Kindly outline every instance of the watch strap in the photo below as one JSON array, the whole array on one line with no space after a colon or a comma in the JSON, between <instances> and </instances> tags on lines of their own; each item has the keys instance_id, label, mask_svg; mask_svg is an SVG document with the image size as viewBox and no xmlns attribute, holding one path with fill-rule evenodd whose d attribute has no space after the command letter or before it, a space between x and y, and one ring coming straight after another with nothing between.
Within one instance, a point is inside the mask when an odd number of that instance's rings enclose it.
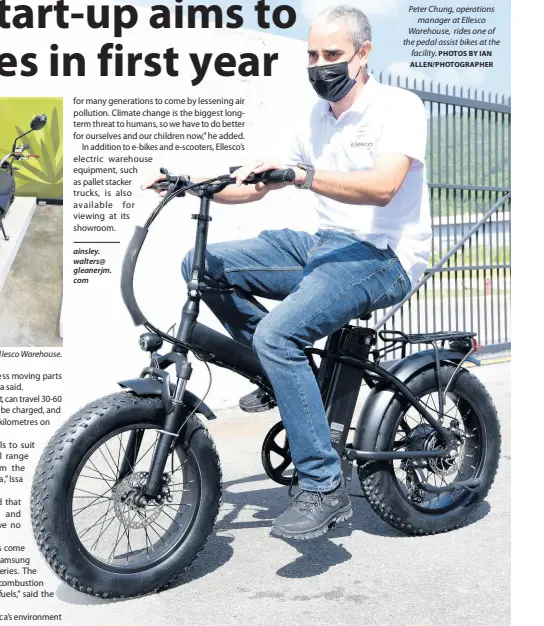
<instances>
[{"instance_id":1,"label":"watch strap","mask_svg":"<svg viewBox=\"0 0 544 626\"><path fill-rule=\"evenodd\" d=\"M306 190L310 189L314 178L315 169L312 165L299 163L301 164L297 164L297 167L306 171L306 178L303 184L295 184L296 188L301 189L306 189Z\"/></svg>"}]
</instances>

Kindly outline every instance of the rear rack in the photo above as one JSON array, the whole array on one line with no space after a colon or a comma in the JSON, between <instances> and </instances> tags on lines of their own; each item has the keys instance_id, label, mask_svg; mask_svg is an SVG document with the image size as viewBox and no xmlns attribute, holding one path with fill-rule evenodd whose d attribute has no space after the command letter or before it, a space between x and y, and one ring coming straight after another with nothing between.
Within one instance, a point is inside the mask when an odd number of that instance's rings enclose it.
<instances>
[{"instance_id":1,"label":"rear rack","mask_svg":"<svg viewBox=\"0 0 544 626\"><path fill-rule=\"evenodd\" d=\"M432 333L418 334L407 334L397 330L383 330L378 333L380 338L386 343L419 344L425 343L430 344L439 341L457 341L465 339L471 339L475 337L477 333L465 331L445 331Z\"/></svg>"}]
</instances>

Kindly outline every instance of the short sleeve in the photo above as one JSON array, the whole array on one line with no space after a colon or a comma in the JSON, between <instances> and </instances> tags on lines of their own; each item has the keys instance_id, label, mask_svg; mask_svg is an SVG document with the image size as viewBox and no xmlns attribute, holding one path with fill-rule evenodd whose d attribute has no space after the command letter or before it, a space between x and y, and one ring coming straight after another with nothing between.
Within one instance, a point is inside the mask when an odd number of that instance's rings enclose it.
<instances>
[{"instance_id":1,"label":"short sleeve","mask_svg":"<svg viewBox=\"0 0 544 626\"><path fill-rule=\"evenodd\" d=\"M292 130L285 138L285 142L280 152L280 161L288 166L296 166L297 164L306 162L301 140L297 133Z\"/></svg>"},{"instance_id":2,"label":"short sleeve","mask_svg":"<svg viewBox=\"0 0 544 626\"><path fill-rule=\"evenodd\" d=\"M392 153L403 154L424 164L425 160L427 137L427 121L426 112L423 102L413 93L404 91L401 97L387 107L380 134L376 142L374 153L374 157L386 153Z\"/></svg>"}]
</instances>

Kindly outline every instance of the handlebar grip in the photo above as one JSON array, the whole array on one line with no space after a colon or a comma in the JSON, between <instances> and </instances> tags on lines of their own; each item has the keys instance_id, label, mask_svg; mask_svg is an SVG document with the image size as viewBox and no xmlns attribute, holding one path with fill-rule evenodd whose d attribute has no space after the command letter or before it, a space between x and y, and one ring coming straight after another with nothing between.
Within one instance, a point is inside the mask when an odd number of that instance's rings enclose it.
<instances>
[{"instance_id":1,"label":"handlebar grip","mask_svg":"<svg viewBox=\"0 0 544 626\"><path fill-rule=\"evenodd\" d=\"M294 169L288 168L283 170L272 170L256 174L250 174L243 183L248 184L255 184L260 182L267 184L291 183L295 180L296 176Z\"/></svg>"},{"instance_id":2,"label":"handlebar grip","mask_svg":"<svg viewBox=\"0 0 544 626\"><path fill-rule=\"evenodd\" d=\"M173 189L178 189L189 185L190 181L182 176L173 176L166 173L166 178L159 180L152 184L149 188L154 190L163 191L167 191L172 188ZM161 172L164 176L164 173L161 167Z\"/></svg>"},{"instance_id":3,"label":"handlebar grip","mask_svg":"<svg viewBox=\"0 0 544 626\"><path fill-rule=\"evenodd\" d=\"M162 180L152 184L149 188L154 190L165 191L170 187L171 183L166 180Z\"/></svg>"},{"instance_id":4,"label":"handlebar grip","mask_svg":"<svg viewBox=\"0 0 544 626\"><path fill-rule=\"evenodd\" d=\"M263 182L278 183L289 183L294 181L296 176L294 170L289 168L282 170L274 170L263 173L268 176L264 177L268 179Z\"/></svg>"},{"instance_id":5,"label":"handlebar grip","mask_svg":"<svg viewBox=\"0 0 544 626\"><path fill-rule=\"evenodd\" d=\"M241 168L243 166L231 166L229 169L229 173L231 174L233 173L237 170Z\"/></svg>"},{"instance_id":6,"label":"handlebar grip","mask_svg":"<svg viewBox=\"0 0 544 626\"><path fill-rule=\"evenodd\" d=\"M31 145L27 143L22 146L21 145L21 150L23 151L27 150L30 146Z\"/></svg>"}]
</instances>

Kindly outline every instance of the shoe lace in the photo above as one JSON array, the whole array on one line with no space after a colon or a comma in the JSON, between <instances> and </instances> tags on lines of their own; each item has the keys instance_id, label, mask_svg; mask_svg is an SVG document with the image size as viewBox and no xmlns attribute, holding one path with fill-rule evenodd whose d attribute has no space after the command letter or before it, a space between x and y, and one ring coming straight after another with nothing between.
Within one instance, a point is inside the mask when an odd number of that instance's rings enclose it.
<instances>
[{"instance_id":1,"label":"shoe lace","mask_svg":"<svg viewBox=\"0 0 544 626\"><path fill-rule=\"evenodd\" d=\"M291 500L291 505L296 507L301 513L310 513L315 507L319 506L321 511L323 510L322 505L323 495L320 493L311 491L299 490Z\"/></svg>"}]
</instances>

